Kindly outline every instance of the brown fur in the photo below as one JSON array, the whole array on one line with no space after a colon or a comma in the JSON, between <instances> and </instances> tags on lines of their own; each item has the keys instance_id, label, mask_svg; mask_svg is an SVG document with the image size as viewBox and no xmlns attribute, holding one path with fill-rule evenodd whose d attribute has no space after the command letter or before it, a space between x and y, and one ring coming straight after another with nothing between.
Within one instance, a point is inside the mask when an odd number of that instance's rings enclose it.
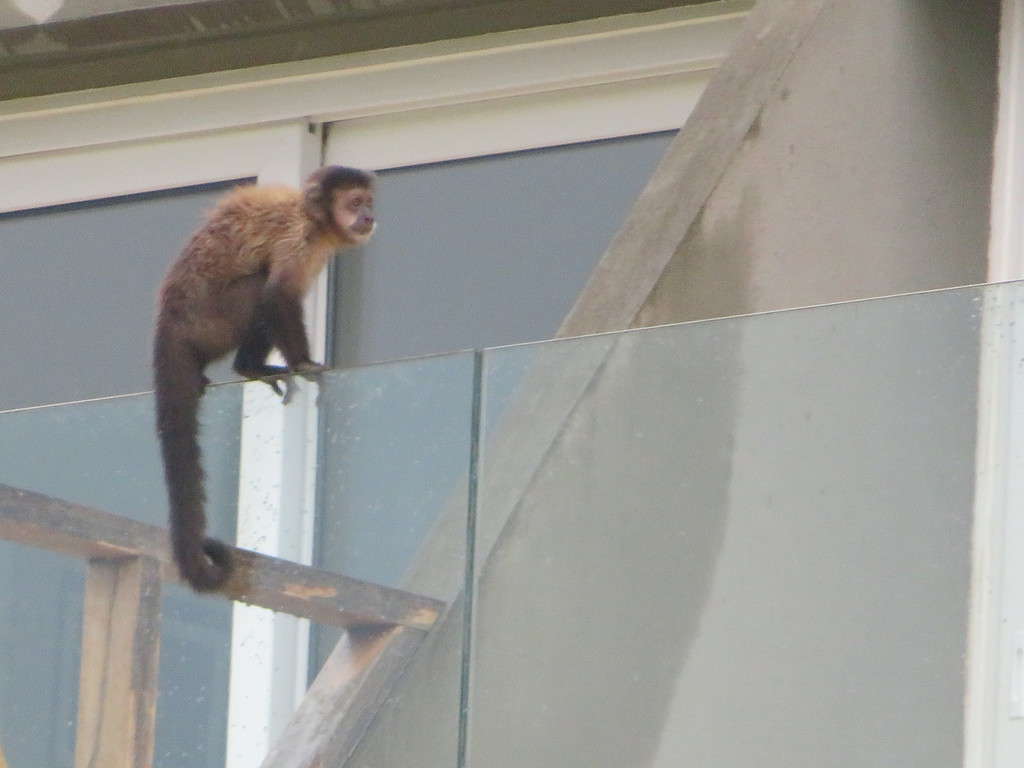
<instances>
[{"instance_id":1,"label":"brown fur","mask_svg":"<svg viewBox=\"0 0 1024 768\"><path fill-rule=\"evenodd\" d=\"M302 316L301 299L335 250L365 241L369 236L346 228L335 219L330 208L337 194L348 189L372 190L372 177L360 171L334 166L313 173L303 191L285 187L241 187L224 197L189 241L161 284L154 347L154 364L158 434L161 442L170 504L170 527L175 558L184 579L199 591L218 589L231 574L231 560L223 543L205 537L203 478L197 439L199 401L206 384L204 366L238 348L234 369L249 378L318 369L311 359ZM279 348L289 367L268 366L264 361L271 346ZM363 224L372 222L368 207L359 209Z\"/></svg>"}]
</instances>

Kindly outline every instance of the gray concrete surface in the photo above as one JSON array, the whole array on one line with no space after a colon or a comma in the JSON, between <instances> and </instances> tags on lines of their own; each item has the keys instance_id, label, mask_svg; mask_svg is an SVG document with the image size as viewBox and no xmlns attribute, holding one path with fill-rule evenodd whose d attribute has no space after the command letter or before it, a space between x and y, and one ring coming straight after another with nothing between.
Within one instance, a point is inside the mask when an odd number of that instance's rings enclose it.
<instances>
[{"instance_id":1,"label":"gray concrete surface","mask_svg":"<svg viewBox=\"0 0 1024 768\"><path fill-rule=\"evenodd\" d=\"M744 313L974 283L985 279L995 101L999 4L993 0L877 3L767 0L757 6L733 56L716 73L687 125L681 130L560 331L564 335Z\"/></svg>"}]
</instances>

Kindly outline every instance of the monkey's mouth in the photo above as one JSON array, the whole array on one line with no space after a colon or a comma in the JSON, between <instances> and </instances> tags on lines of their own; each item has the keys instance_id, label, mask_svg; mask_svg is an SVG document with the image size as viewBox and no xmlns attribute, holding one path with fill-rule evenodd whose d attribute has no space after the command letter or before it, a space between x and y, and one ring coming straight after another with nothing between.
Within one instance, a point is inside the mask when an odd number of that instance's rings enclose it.
<instances>
[{"instance_id":1,"label":"monkey's mouth","mask_svg":"<svg viewBox=\"0 0 1024 768\"><path fill-rule=\"evenodd\" d=\"M354 233L362 238L367 238L372 235L376 227L376 222L372 221L361 225L354 225L350 228Z\"/></svg>"}]
</instances>

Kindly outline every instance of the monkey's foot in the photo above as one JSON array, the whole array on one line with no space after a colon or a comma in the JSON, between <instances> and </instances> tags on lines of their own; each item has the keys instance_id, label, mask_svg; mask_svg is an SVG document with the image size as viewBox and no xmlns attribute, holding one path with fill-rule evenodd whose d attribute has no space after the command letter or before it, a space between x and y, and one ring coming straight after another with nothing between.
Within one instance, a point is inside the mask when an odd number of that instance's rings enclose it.
<instances>
[{"instance_id":1,"label":"monkey's foot","mask_svg":"<svg viewBox=\"0 0 1024 768\"><path fill-rule=\"evenodd\" d=\"M263 383L270 387L275 393L282 398L282 402L286 404L290 401L294 384L286 368L268 365L266 370L243 373L249 380Z\"/></svg>"},{"instance_id":2,"label":"monkey's foot","mask_svg":"<svg viewBox=\"0 0 1024 768\"><path fill-rule=\"evenodd\" d=\"M295 392L299 391L299 387L296 381L291 377L285 377L280 379L281 383L283 383L284 389L283 394L276 386L277 382L274 382L276 392L281 395L281 402L283 406L289 404Z\"/></svg>"},{"instance_id":3,"label":"monkey's foot","mask_svg":"<svg viewBox=\"0 0 1024 768\"><path fill-rule=\"evenodd\" d=\"M287 405L291 400L294 394L299 389L298 385L292 376L285 372L261 376L258 380L268 385L281 399L282 405Z\"/></svg>"}]
</instances>

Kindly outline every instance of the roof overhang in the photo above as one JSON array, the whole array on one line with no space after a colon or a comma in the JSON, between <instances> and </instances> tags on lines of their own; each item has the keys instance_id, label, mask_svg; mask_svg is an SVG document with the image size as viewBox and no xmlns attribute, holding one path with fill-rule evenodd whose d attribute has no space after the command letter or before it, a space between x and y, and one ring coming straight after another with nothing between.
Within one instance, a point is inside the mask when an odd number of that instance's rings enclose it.
<instances>
[{"instance_id":1,"label":"roof overhang","mask_svg":"<svg viewBox=\"0 0 1024 768\"><path fill-rule=\"evenodd\" d=\"M0 0L0 100L123 84L364 51L695 4L707 0L204 0L92 0L61 6L41 24L18 8L50 10L56 3L25 0Z\"/></svg>"}]
</instances>

